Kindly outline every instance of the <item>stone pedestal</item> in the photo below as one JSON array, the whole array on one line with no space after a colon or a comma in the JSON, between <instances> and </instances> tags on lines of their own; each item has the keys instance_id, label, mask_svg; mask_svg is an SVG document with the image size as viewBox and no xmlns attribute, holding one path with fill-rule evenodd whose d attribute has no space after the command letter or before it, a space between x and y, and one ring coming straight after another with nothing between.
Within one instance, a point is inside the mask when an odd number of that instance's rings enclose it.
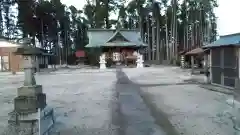
<instances>
[{"instance_id":1,"label":"stone pedestal","mask_svg":"<svg viewBox=\"0 0 240 135\"><path fill-rule=\"evenodd\" d=\"M185 68L185 56L183 55L181 55L181 68Z\"/></svg>"},{"instance_id":2,"label":"stone pedestal","mask_svg":"<svg viewBox=\"0 0 240 135\"><path fill-rule=\"evenodd\" d=\"M144 60L143 62L143 56L140 54L138 54L136 62L137 64L137 68L143 68L144 67L143 64Z\"/></svg>"},{"instance_id":3,"label":"stone pedestal","mask_svg":"<svg viewBox=\"0 0 240 135\"><path fill-rule=\"evenodd\" d=\"M17 96L14 100L14 109L13 111L9 113L8 128L12 131L6 134L11 135L15 135L19 134L30 135L43 135L47 133L52 127L54 123L54 120L53 109L49 109L49 107L47 107L46 99L46 95L42 91L42 87L41 85L37 85L35 79L34 75L35 61L34 57L36 52L31 51L23 49L21 53L19 54L23 55L24 59L24 83L22 87L18 88L17 92ZM52 125L46 127L45 125ZM18 134L14 134L15 131Z\"/></svg>"},{"instance_id":4,"label":"stone pedestal","mask_svg":"<svg viewBox=\"0 0 240 135\"><path fill-rule=\"evenodd\" d=\"M102 54L100 57L100 63L99 61L100 67L100 69L106 69L106 65L105 54Z\"/></svg>"},{"instance_id":5,"label":"stone pedestal","mask_svg":"<svg viewBox=\"0 0 240 135\"><path fill-rule=\"evenodd\" d=\"M191 74L194 74L194 56L191 56Z\"/></svg>"},{"instance_id":6,"label":"stone pedestal","mask_svg":"<svg viewBox=\"0 0 240 135\"><path fill-rule=\"evenodd\" d=\"M106 62L99 62L100 64L100 69L106 69Z\"/></svg>"}]
</instances>

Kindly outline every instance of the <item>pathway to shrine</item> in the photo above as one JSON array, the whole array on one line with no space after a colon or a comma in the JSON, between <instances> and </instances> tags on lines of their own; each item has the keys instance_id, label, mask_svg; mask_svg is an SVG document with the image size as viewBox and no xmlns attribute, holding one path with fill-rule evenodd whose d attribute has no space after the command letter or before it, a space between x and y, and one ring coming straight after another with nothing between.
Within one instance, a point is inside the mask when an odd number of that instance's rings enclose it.
<instances>
[{"instance_id":1,"label":"pathway to shrine","mask_svg":"<svg viewBox=\"0 0 240 135\"><path fill-rule=\"evenodd\" d=\"M102 70L96 69L71 69L59 70L53 73L41 74L36 75L36 81L43 86L43 90L47 97L47 102L49 106L54 108L56 120L55 128L52 135L181 135L179 134L190 135L196 134L221 135L234 134L233 126L228 113L232 109L225 103L230 96L206 90L193 83L187 83L185 80L191 79L190 75L175 67L171 67L159 66L161 67L137 68L111 69ZM16 90L23 82L24 76L20 74L16 75L0 75L0 100L1 104L0 121L0 132L6 126L8 117L7 114L12 110L13 104L12 100L16 95Z\"/></svg>"}]
</instances>

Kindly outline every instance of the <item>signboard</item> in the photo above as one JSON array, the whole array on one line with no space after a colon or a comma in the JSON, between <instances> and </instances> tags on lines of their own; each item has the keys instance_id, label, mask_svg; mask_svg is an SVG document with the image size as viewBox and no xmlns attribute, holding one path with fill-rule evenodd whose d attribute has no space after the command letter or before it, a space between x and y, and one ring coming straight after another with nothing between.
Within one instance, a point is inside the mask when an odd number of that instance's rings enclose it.
<instances>
[{"instance_id":1,"label":"signboard","mask_svg":"<svg viewBox=\"0 0 240 135\"><path fill-rule=\"evenodd\" d=\"M39 113L38 120L39 124L38 125L39 135L48 135L49 131L51 130L53 126L55 121L54 118L53 109L49 108L45 107L47 108L42 109L44 110L38 109L38 115Z\"/></svg>"},{"instance_id":2,"label":"signboard","mask_svg":"<svg viewBox=\"0 0 240 135\"><path fill-rule=\"evenodd\" d=\"M120 53L118 52L114 52L113 55L113 61L120 61Z\"/></svg>"}]
</instances>

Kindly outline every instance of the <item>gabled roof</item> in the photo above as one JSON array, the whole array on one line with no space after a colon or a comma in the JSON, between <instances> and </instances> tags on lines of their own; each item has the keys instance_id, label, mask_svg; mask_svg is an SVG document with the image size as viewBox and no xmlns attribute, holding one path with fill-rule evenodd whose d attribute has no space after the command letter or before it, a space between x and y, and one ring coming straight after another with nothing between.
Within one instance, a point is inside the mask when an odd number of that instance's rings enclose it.
<instances>
[{"instance_id":1,"label":"gabled roof","mask_svg":"<svg viewBox=\"0 0 240 135\"><path fill-rule=\"evenodd\" d=\"M236 46L240 46L240 33L234 33L236 34L232 34L221 36L220 37L220 38L214 42L208 45L204 46L204 48L219 47L224 46L228 46L232 45Z\"/></svg>"},{"instance_id":2,"label":"gabled roof","mask_svg":"<svg viewBox=\"0 0 240 135\"><path fill-rule=\"evenodd\" d=\"M105 46L134 46L138 47L142 46L146 46L146 44L144 44L140 36L140 32L136 30L127 30L119 29L121 30L107 29L91 29L88 31L89 43L89 44L84 47L88 47L86 48L96 47L94 48ZM119 35L123 37L124 41L112 42L111 41L118 35Z\"/></svg>"},{"instance_id":3,"label":"gabled roof","mask_svg":"<svg viewBox=\"0 0 240 135\"><path fill-rule=\"evenodd\" d=\"M111 42L116 40L115 39L118 37L120 37L124 40L122 41L130 42L127 38L123 36L119 30L117 30L108 40L107 42Z\"/></svg>"},{"instance_id":4,"label":"gabled roof","mask_svg":"<svg viewBox=\"0 0 240 135\"><path fill-rule=\"evenodd\" d=\"M113 35L114 30L104 29L89 29L88 32L89 44L84 47L100 47L106 43L109 38Z\"/></svg>"}]
</instances>

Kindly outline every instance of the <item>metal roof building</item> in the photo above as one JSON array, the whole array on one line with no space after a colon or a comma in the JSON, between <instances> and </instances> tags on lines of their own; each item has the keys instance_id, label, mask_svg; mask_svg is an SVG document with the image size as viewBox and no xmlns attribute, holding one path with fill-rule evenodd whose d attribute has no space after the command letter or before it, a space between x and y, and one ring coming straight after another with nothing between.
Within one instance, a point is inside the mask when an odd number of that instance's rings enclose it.
<instances>
[{"instance_id":1,"label":"metal roof building","mask_svg":"<svg viewBox=\"0 0 240 135\"><path fill-rule=\"evenodd\" d=\"M210 71L211 81L213 84L217 84L219 85L228 87L233 88L235 87L235 79L240 77L239 73L240 47L240 33L234 33L236 34L232 34L221 36L220 37L220 38L214 42L208 45L204 46L204 48L208 48L210 51Z\"/></svg>"},{"instance_id":2,"label":"metal roof building","mask_svg":"<svg viewBox=\"0 0 240 135\"><path fill-rule=\"evenodd\" d=\"M232 34L221 36L220 37L220 38L214 42L208 45L204 46L204 48L211 48L216 47L231 46L240 46L240 33L234 33L236 34Z\"/></svg>"}]
</instances>

